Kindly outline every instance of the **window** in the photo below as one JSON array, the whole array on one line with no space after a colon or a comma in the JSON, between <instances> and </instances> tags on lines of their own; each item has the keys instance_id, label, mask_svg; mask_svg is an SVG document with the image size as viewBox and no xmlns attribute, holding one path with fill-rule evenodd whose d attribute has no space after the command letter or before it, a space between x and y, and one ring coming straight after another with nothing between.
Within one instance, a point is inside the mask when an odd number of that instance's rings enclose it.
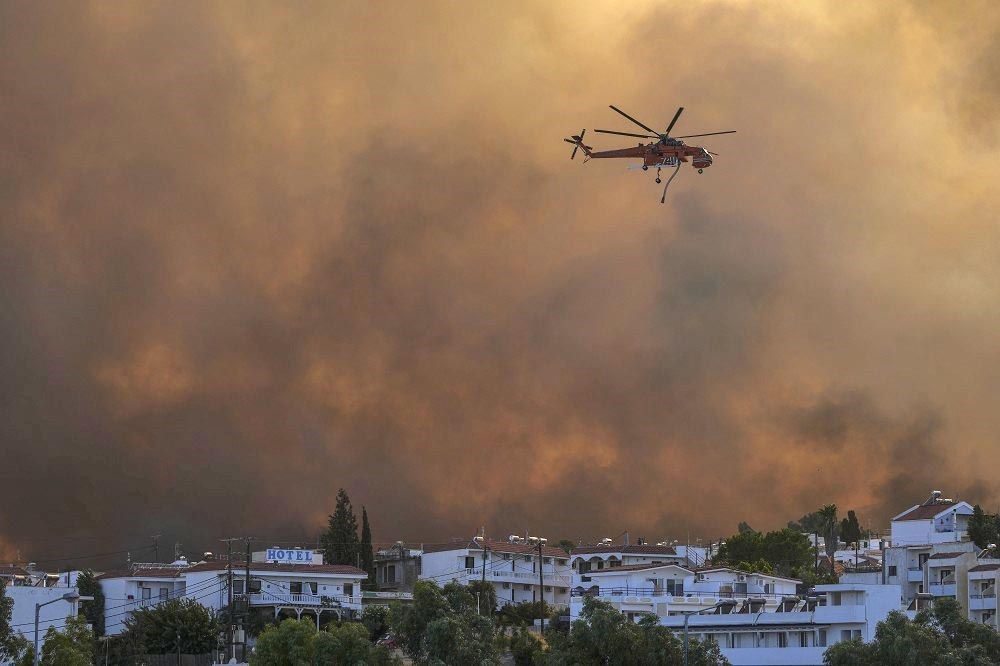
<instances>
[{"instance_id":1,"label":"window","mask_svg":"<svg viewBox=\"0 0 1000 666\"><path fill-rule=\"evenodd\" d=\"M505 560L509 560L511 559L511 555L508 553L503 553L503 559Z\"/></svg>"},{"instance_id":2,"label":"window","mask_svg":"<svg viewBox=\"0 0 1000 666\"><path fill-rule=\"evenodd\" d=\"M503 585L503 589L509 589L511 588L511 584L508 582L504 582Z\"/></svg>"},{"instance_id":3,"label":"window","mask_svg":"<svg viewBox=\"0 0 1000 666\"><path fill-rule=\"evenodd\" d=\"M777 634L778 648L783 648L788 647L787 634L783 632L778 632Z\"/></svg>"},{"instance_id":4,"label":"window","mask_svg":"<svg viewBox=\"0 0 1000 666\"><path fill-rule=\"evenodd\" d=\"M532 561L532 557L529 555L525 555L524 554L523 559L525 562L529 562Z\"/></svg>"},{"instance_id":5,"label":"window","mask_svg":"<svg viewBox=\"0 0 1000 666\"><path fill-rule=\"evenodd\" d=\"M168 598L169 594L169 589L165 587L161 587L160 589L159 587L159 597L161 600L165 600Z\"/></svg>"},{"instance_id":6,"label":"window","mask_svg":"<svg viewBox=\"0 0 1000 666\"><path fill-rule=\"evenodd\" d=\"M469 569L473 569L476 565L474 556L466 556L465 559L465 568Z\"/></svg>"},{"instance_id":7,"label":"window","mask_svg":"<svg viewBox=\"0 0 1000 666\"><path fill-rule=\"evenodd\" d=\"M388 565L385 569L385 582L390 583L396 583L396 574L395 565Z\"/></svg>"},{"instance_id":8,"label":"window","mask_svg":"<svg viewBox=\"0 0 1000 666\"><path fill-rule=\"evenodd\" d=\"M818 647L827 647L827 630L822 629L818 631Z\"/></svg>"},{"instance_id":9,"label":"window","mask_svg":"<svg viewBox=\"0 0 1000 666\"><path fill-rule=\"evenodd\" d=\"M545 592L551 592L552 589L551 586L545 586L544 589Z\"/></svg>"},{"instance_id":10,"label":"window","mask_svg":"<svg viewBox=\"0 0 1000 666\"><path fill-rule=\"evenodd\" d=\"M579 561L579 573L582 574L587 573L591 571L591 565L589 562Z\"/></svg>"},{"instance_id":11,"label":"window","mask_svg":"<svg viewBox=\"0 0 1000 666\"><path fill-rule=\"evenodd\" d=\"M261 591L261 583L260 579L255 579L251 578L249 585L249 590L251 594L259 594Z\"/></svg>"},{"instance_id":12,"label":"window","mask_svg":"<svg viewBox=\"0 0 1000 666\"><path fill-rule=\"evenodd\" d=\"M302 594L302 582L298 581L294 581L289 584L289 592L292 594Z\"/></svg>"},{"instance_id":13,"label":"window","mask_svg":"<svg viewBox=\"0 0 1000 666\"><path fill-rule=\"evenodd\" d=\"M888 576L897 576L897 566L893 565L889 565L891 566L888 566Z\"/></svg>"},{"instance_id":14,"label":"window","mask_svg":"<svg viewBox=\"0 0 1000 666\"><path fill-rule=\"evenodd\" d=\"M558 559L556 562L558 566L566 566L567 562L567 560L563 559Z\"/></svg>"},{"instance_id":15,"label":"window","mask_svg":"<svg viewBox=\"0 0 1000 666\"><path fill-rule=\"evenodd\" d=\"M551 564L552 560L552 558L543 558L543 563L546 564Z\"/></svg>"},{"instance_id":16,"label":"window","mask_svg":"<svg viewBox=\"0 0 1000 666\"><path fill-rule=\"evenodd\" d=\"M841 640L843 641L847 641L851 640L852 632L850 629L844 629L846 630L841 630Z\"/></svg>"},{"instance_id":17,"label":"window","mask_svg":"<svg viewBox=\"0 0 1000 666\"><path fill-rule=\"evenodd\" d=\"M353 583L345 583L343 586L344 595L349 596L353 596Z\"/></svg>"},{"instance_id":18,"label":"window","mask_svg":"<svg viewBox=\"0 0 1000 666\"><path fill-rule=\"evenodd\" d=\"M151 599L151 588L148 588L145 587L141 588L141 596L143 600L147 600Z\"/></svg>"},{"instance_id":19,"label":"window","mask_svg":"<svg viewBox=\"0 0 1000 666\"><path fill-rule=\"evenodd\" d=\"M526 591L528 591L532 589L532 586L529 584L524 584L523 586L523 590Z\"/></svg>"},{"instance_id":20,"label":"window","mask_svg":"<svg viewBox=\"0 0 1000 666\"><path fill-rule=\"evenodd\" d=\"M243 579L234 579L233 584L233 594L244 594L244 583Z\"/></svg>"}]
</instances>

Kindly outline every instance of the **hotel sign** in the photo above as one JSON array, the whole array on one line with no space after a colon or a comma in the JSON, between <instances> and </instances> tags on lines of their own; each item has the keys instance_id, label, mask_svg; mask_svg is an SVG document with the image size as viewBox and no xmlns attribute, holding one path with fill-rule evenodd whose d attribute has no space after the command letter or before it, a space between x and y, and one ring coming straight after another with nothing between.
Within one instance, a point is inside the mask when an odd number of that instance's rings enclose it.
<instances>
[{"instance_id":1,"label":"hotel sign","mask_svg":"<svg viewBox=\"0 0 1000 666\"><path fill-rule=\"evenodd\" d=\"M266 561L277 563L301 563L312 564L314 554L312 550L292 549L266 549Z\"/></svg>"}]
</instances>

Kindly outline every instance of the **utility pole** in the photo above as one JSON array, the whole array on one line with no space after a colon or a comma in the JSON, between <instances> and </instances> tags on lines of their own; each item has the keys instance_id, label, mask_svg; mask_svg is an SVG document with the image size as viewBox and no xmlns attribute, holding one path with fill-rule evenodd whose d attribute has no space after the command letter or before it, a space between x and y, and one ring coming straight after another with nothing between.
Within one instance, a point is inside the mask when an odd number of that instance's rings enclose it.
<instances>
[{"instance_id":1,"label":"utility pole","mask_svg":"<svg viewBox=\"0 0 1000 666\"><path fill-rule=\"evenodd\" d=\"M487 555L489 549L484 536L483 543L482 578L481 576L482 584L481 592L485 591L486 579ZM480 614L479 596L480 592L477 592L477 614Z\"/></svg>"},{"instance_id":2,"label":"utility pole","mask_svg":"<svg viewBox=\"0 0 1000 666\"><path fill-rule=\"evenodd\" d=\"M254 537L245 537L245 576L244 593L246 604L246 614L245 618L248 622L250 615L250 607L251 603L250 590L250 579L251 549L251 543ZM247 661L247 631L248 625L244 623L243 628L244 643L243 641L243 660Z\"/></svg>"},{"instance_id":3,"label":"utility pole","mask_svg":"<svg viewBox=\"0 0 1000 666\"><path fill-rule=\"evenodd\" d=\"M227 547L227 577L228 599L229 649L226 651L230 653L233 660L235 660L235 627L233 599L233 583L232 542L240 540L239 538L228 538L220 540L226 543Z\"/></svg>"},{"instance_id":4,"label":"utility pole","mask_svg":"<svg viewBox=\"0 0 1000 666\"><path fill-rule=\"evenodd\" d=\"M154 562L159 562L158 549L158 541L162 534L151 535L151 538L153 543L154 557Z\"/></svg>"},{"instance_id":5,"label":"utility pole","mask_svg":"<svg viewBox=\"0 0 1000 666\"><path fill-rule=\"evenodd\" d=\"M540 631L542 636L544 636L545 626L545 610L544 591L543 568L542 539L538 540L539 570L539 595L541 602L541 618Z\"/></svg>"}]
</instances>

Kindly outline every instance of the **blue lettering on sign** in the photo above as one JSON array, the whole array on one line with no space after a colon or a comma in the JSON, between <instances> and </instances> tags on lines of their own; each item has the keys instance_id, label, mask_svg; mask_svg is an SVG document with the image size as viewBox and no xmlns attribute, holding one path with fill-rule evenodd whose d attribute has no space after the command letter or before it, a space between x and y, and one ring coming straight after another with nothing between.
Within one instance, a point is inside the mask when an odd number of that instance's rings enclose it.
<instances>
[{"instance_id":1,"label":"blue lettering on sign","mask_svg":"<svg viewBox=\"0 0 1000 666\"><path fill-rule=\"evenodd\" d=\"M313 558L313 554L311 550L292 549L294 550L276 549L266 549L266 560L274 562L302 562L311 563Z\"/></svg>"}]
</instances>

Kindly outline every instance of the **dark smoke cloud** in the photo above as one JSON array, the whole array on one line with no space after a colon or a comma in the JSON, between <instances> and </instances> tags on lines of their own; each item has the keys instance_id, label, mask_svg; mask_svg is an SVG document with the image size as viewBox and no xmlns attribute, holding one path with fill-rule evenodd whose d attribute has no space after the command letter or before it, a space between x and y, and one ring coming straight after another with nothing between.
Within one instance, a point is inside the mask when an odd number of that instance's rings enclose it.
<instances>
[{"instance_id":1,"label":"dark smoke cloud","mask_svg":"<svg viewBox=\"0 0 1000 666\"><path fill-rule=\"evenodd\" d=\"M444 3L411 8L374 3L73 5L9 3L0 7L0 124L0 195L5 206L0 231L0 438L6 454L0 500L20 510L0 516L0 546L36 557L146 545L151 534L215 550L218 537L249 533L271 541L315 536L341 486L369 510L377 538L420 541L467 535L479 527L591 539L629 530L650 538L727 535L742 518L758 527L779 526L829 501L879 523L935 488L985 504L999 499L978 472L1000 429L995 409L1000 238L987 213L996 207L995 93L989 74L997 27L990 14L942 23L934 4L846 9L832 5L707 3L683 10L639 5L627 20L614 4L479 7L463 13ZM685 170L662 207L650 181L615 164L570 162L561 137L584 126L625 129L605 104L615 103L659 127L681 103L684 134L733 128L740 132L705 144L723 155L702 177ZM969 130L986 142L975 151L955 135Z\"/></svg>"}]
</instances>

